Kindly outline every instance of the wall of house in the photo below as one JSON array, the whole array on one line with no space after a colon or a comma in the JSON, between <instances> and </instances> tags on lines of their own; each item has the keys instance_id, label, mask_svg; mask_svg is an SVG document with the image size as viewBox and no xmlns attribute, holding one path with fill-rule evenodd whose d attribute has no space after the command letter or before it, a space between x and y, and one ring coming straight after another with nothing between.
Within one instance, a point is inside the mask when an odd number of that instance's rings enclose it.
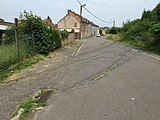
<instances>
[{"instance_id":1,"label":"wall of house","mask_svg":"<svg viewBox=\"0 0 160 120\"><path fill-rule=\"evenodd\" d=\"M58 23L58 28L61 29L65 29L69 31L70 33L72 29L75 29L75 32L79 32L80 25L77 19L70 15L68 15Z\"/></svg>"},{"instance_id":2,"label":"wall of house","mask_svg":"<svg viewBox=\"0 0 160 120\"><path fill-rule=\"evenodd\" d=\"M82 28L81 26L82 33L81 34L81 38L91 37L92 35L92 25L87 23L82 23Z\"/></svg>"},{"instance_id":3,"label":"wall of house","mask_svg":"<svg viewBox=\"0 0 160 120\"><path fill-rule=\"evenodd\" d=\"M88 36L91 37L92 35L92 25L90 23L88 26L89 31L88 29L89 33L88 31Z\"/></svg>"},{"instance_id":4,"label":"wall of house","mask_svg":"<svg viewBox=\"0 0 160 120\"><path fill-rule=\"evenodd\" d=\"M92 35L95 36L99 33L99 27L95 26L92 26Z\"/></svg>"},{"instance_id":5,"label":"wall of house","mask_svg":"<svg viewBox=\"0 0 160 120\"><path fill-rule=\"evenodd\" d=\"M58 24L58 26L59 30L63 30L65 29L69 32L70 32L74 29L75 34L75 38L78 39L80 38L79 35L80 37L80 17L79 15L75 13L70 10L68 10L68 14L62 19L60 21ZM91 22L88 20L84 18L82 18L82 22L83 21L81 25L81 34L81 38L84 38L88 37L95 36L98 34L98 30L96 26L93 26Z\"/></svg>"},{"instance_id":6,"label":"wall of house","mask_svg":"<svg viewBox=\"0 0 160 120\"><path fill-rule=\"evenodd\" d=\"M65 29L69 32L70 32L74 29L75 34L75 38L78 39L80 34L79 31L80 33L80 25L79 21L74 14L70 13L68 13L68 15L61 20L58 24L59 31L60 30L64 30Z\"/></svg>"},{"instance_id":7,"label":"wall of house","mask_svg":"<svg viewBox=\"0 0 160 120\"><path fill-rule=\"evenodd\" d=\"M75 42L75 34L74 33L70 33L67 39L61 40L62 46L65 46L70 44L71 43Z\"/></svg>"}]
</instances>

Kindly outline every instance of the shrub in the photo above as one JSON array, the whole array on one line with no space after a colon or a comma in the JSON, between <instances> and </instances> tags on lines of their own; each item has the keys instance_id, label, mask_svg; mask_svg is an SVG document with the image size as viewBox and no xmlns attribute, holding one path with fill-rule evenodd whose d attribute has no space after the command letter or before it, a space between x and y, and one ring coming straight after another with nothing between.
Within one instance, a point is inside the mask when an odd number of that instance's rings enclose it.
<instances>
[{"instance_id":1,"label":"shrub","mask_svg":"<svg viewBox=\"0 0 160 120\"><path fill-rule=\"evenodd\" d=\"M124 41L128 41L133 44L144 48L147 48L158 51L159 53L160 47L160 4L159 4L151 11L144 11L142 15L141 19L139 19L132 21L128 21L125 23L124 23L120 33L121 39Z\"/></svg>"},{"instance_id":2,"label":"shrub","mask_svg":"<svg viewBox=\"0 0 160 120\"><path fill-rule=\"evenodd\" d=\"M117 34L118 33L118 29L115 27L111 27L113 28L109 29L109 34Z\"/></svg>"},{"instance_id":3,"label":"shrub","mask_svg":"<svg viewBox=\"0 0 160 120\"><path fill-rule=\"evenodd\" d=\"M5 22L4 19L0 18L0 22Z\"/></svg>"},{"instance_id":4,"label":"shrub","mask_svg":"<svg viewBox=\"0 0 160 120\"><path fill-rule=\"evenodd\" d=\"M60 34L62 38L62 40L67 39L69 35L69 32L66 30L62 30L64 31L60 31Z\"/></svg>"},{"instance_id":5,"label":"shrub","mask_svg":"<svg viewBox=\"0 0 160 120\"><path fill-rule=\"evenodd\" d=\"M34 16L32 12L29 13L25 12L23 13L25 14L21 14L20 19L21 21L19 25L20 26L20 30L21 34L26 35L30 38L28 44L31 44L31 46L35 46L35 48L37 53L48 54L48 52L49 52L58 48L61 46L60 36L58 32L59 31L53 30L55 29L50 29L44 24L43 23L40 17Z\"/></svg>"},{"instance_id":6,"label":"shrub","mask_svg":"<svg viewBox=\"0 0 160 120\"><path fill-rule=\"evenodd\" d=\"M8 27L8 28L4 34L3 39L4 44L13 44L15 41L15 27Z\"/></svg>"},{"instance_id":7,"label":"shrub","mask_svg":"<svg viewBox=\"0 0 160 120\"><path fill-rule=\"evenodd\" d=\"M160 23L153 25L150 29L150 33L152 37L151 42L152 45L156 47L160 47Z\"/></svg>"}]
</instances>

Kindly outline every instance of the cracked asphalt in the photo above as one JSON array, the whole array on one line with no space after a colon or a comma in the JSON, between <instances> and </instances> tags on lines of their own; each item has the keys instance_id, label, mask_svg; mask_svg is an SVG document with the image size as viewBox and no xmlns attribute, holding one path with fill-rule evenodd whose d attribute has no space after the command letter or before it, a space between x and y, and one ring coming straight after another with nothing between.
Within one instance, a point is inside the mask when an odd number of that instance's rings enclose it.
<instances>
[{"instance_id":1,"label":"cracked asphalt","mask_svg":"<svg viewBox=\"0 0 160 120\"><path fill-rule=\"evenodd\" d=\"M50 56L33 67L22 71L22 72L10 79L11 82L1 85L0 86L0 120L7 120L11 117L11 113L17 109L19 104L36 91L41 88L44 87L55 90L55 94L51 96L48 102L48 106L41 110L34 112L27 120L159 120L160 118L160 60L150 56L134 50L130 48L117 43L106 40L104 36L99 38L94 37L81 40L75 44L68 46L53 53Z\"/></svg>"}]
</instances>

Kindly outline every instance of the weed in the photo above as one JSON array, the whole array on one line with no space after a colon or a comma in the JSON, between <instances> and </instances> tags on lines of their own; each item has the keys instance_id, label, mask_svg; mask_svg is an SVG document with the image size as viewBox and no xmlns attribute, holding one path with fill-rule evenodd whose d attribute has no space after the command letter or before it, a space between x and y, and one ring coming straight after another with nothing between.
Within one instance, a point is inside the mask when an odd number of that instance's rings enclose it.
<instances>
[{"instance_id":1,"label":"weed","mask_svg":"<svg viewBox=\"0 0 160 120\"><path fill-rule=\"evenodd\" d=\"M34 101L31 97L29 98L25 101L25 102L21 104L20 108L23 108L23 111L19 118L20 120L24 120L28 115L31 111L31 109L34 105L35 103L35 99Z\"/></svg>"},{"instance_id":2,"label":"weed","mask_svg":"<svg viewBox=\"0 0 160 120\"><path fill-rule=\"evenodd\" d=\"M44 92L47 92L45 88L41 88L38 92L39 93L35 95L37 96L34 96L30 97L23 102L19 107L19 110L23 109L22 110L22 111L19 116L18 120L22 120L26 119L29 114L29 112L30 114L32 109L33 109L47 106L47 102L38 102L38 99L44 94L46 93ZM13 111L12 115L14 118L17 114L18 116L18 111L14 112Z\"/></svg>"}]
</instances>

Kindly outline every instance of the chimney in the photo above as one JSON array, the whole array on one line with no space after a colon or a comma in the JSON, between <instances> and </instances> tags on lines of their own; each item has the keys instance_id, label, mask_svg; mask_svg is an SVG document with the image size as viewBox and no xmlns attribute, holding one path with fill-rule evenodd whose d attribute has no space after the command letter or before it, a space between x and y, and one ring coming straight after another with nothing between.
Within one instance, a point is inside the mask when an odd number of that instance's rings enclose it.
<instances>
[{"instance_id":1,"label":"chimney","mask_svg":"<svg viewBox=\"0 0 160 120\"><path fill-rule=\"evenodd\" d=\"M51 19L48 15L47 19L51 22L53 21Z\"/></svg>"},{"instance_id":2,"label":"chimney","mask_svg":"<svg viewBox=\"0 0 160 120\"><path fill-rule=\"evenodd\" d=\"M68 10L68 14L72 12L71 10Z\"/></svg>"}]
</instances>

